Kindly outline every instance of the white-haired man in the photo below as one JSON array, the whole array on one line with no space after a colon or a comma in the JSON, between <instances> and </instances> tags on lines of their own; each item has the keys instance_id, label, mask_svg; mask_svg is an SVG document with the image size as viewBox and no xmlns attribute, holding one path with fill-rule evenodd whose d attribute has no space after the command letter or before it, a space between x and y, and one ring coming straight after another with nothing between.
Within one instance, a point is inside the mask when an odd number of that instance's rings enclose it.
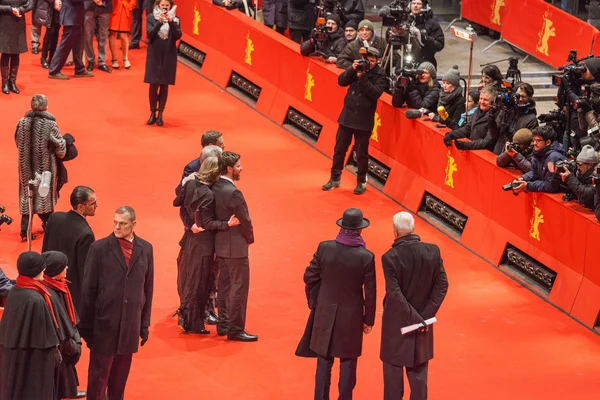
<instances>
[{"instance_id":1,"label":"white-haired man","mask_svg":"<svg viewBox=\"0 0 600 400\"><path fill-rule=\"evenodd\" d=\"M405 335L400 334L401 328L413 324L420 323L435 316L445 297L448 289L448 280L444 269L439 247L433 244L423 243L414 232L414 218L408 212L401 212L393 216L394 235L395 239L391 249L383 255L382 261L386 285L382 326L382 335L380 357L383 362L384 378L384 400L402 399L404 394L403 369L405 367L411 390L410 400L427 400L427 383L428 361L433 358L433 325Z\"/></svg>"}]
</instances>

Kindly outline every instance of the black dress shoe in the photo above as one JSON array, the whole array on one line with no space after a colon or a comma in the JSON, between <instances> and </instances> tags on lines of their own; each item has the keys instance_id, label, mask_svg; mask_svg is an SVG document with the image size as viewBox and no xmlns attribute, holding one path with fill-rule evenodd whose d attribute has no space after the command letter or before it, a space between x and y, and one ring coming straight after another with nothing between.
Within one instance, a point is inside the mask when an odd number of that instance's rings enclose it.
<instances>
[{"instance_id":1,"label":"black dress shoe","mask_svg":"<svg viewBox=\"0 0 600 400\"><path fill-rule=\"evenodd\" d=\"M154 111L152 111L150 117L147 122L147 125L152 125L156 123L156 112Z\"/></svg>"},{"instance_id":2,"label":"black dress shoe","mask_svg":"<svg viewBox=\"0 0 600 400\"><path fill-rule=\"evenodd\" d=\"M22 231L21 230L20 235L22 242L27 242L27 232ZM31 240L35 240L37 237L36 235L32 233L31 236Z\"/></svg>"},{"instance_id":3,"label":"black dress shoe","mask_svg":"<svg viewBox=\"0 0 600 400\"><path fill-rule=\"evenodd\" d=\"M70 399L76 399L85 398L87 395L86 391L78 390L77 389L77 393L74 397L70 397Z\"/></svg>"},{"instance_id":4,"label":"black dress shoe","mask_svg":"<svg viewBox=\"0 0 600 400\"><path fill-rule=\"evenodd\" d=\"M94 67L94 63L93 62L90 62L87 64L87 68L86 66L87 71L93 71Z\"/></svg>"},{"instance_id":5,"label":"black dress shoe","mask_svg":"<svg viewBox=\"0 0 600 400\"><path fill-rule=\"evenodd\" d=\"M39 54L39 48L37 47L32 47L31 53L34 54Z\"/></svg>"},{"instance_id":6,"label":"black dress shoe","mask_svg":"<svg viewBox=\"0 0 600 400\"><path fill-rule=\"evenodd\" d=\"M209 325L216 325L218 322L218 317L217 317L212 313L205 318L205 323Z\"/></svg>"},{"instance_id":7,"label":"black dress shoe","mask_svg":"<svg viewBox=\"0 0 600 400\"><path fill-rule=\"evenodd\" d=\"M41 60L41 64L42 68L47 69L49 69L49 67L47 59L42 56L40 62Z\"/></svg>"},{"instance_id":8,"label":"black dress shoe","mask_svg":"<svg viewBox=\"0 0 600 400\"><path fill-rule=\"evenodd\" d=\"M205 329L198 329L200 330L190 331L188 332L192 334L197 334L206 335L210 334L210 331Z\"/></svg>"},{"instance_id":9,"label":"black dress shoe","mask_svg":"<svg viewBox=\"0 0 600 400\"><path fill-rule=\"evenodd\" d=\"M164 123L163 119L162 114L163 116L162 111L158 111L157 117L156 120L156 125L159 126L163 126L164 124Z\"/></svg>"},{"instance_id":10,"label":"black dress shoe","mask_svg":"<svg viewBox=\"0 0 600 400\"><path fill-rule=\"evenodd\" d=\"M227 330L225 329L221 329L217 327L217 335L219 336L223 336L227 335Z\"/></svg>"},{"instance_id":11,"label":"black dress shoe","mask_svg":"<svg viewBox=\"0 0 600 400\"><path fill-rule=\"evenodd\" d=\"M234 336L232 336L228 334L227 337L228 340L233 341L251 342L256 341L258 340L258 336L249 334L243 331L242 332Z\"/></svg>"},{"instance_id":12,"label":"black dress shoe","mask_svg":"<svg viewBox=\"0 0 600 400\"><path fill-rule=\"evenodd\" d=\"M106 64L105 64L98 65L97 69L107 73L111 73L112 71Z\"/></svg>"}]
</instances>

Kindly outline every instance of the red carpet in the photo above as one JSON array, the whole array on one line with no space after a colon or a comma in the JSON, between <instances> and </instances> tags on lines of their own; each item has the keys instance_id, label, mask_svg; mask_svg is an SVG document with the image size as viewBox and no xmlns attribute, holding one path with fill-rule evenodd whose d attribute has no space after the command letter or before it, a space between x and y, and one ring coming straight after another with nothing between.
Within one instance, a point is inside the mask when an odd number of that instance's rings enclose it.
<instances>
[{"instance_id":1,"label":"red carpet","mask_svg":"<svg viewBox=\"0 0 600 400\"><path fill-rule=\"evenodd\" d=\"M385 290L379 259L392 243L392 215L402 208L370 187L364 197L353 196L354 176L344 174L342 188L324 194L319 187L327 180L331 161L180 63L176 86L171 88L163 128L145 126L148 117L147 86L143 81L145 50L131 51L132 69L105 73L96 71L96 78L60 82L48 79L36 56L24 54L18 82L22 95L0 95L2 143L0 150L0 202L16 221L0 231L0 264L9 276L15 277L14 261L27 245L19 242L18 183L14 131L17 121L27 112L32 94L43 93L49 97L49 111L56 116L61 132L74 134L80 157L67 163L69 178L57 210L68 210L68 195L74 186L85 183L97 192L99 208L90 222L98 238L110 234L113 211L120 205L131 205L138 213L137 233L154 244L156 273L151 332L148 344L135 355L127 389L127 400L220 398L225 399L311 399L315 362L293 356L308 314L301 277L319 241L333 238L337 231L335 220L350 206L360 207L373 224L363 232L368 246L377 256L378 288L378 315L373 332L365 338L355 393L355 399L382 399L382 365L378 358L382 301ZM423 239L440 245L450 283L449 295L441 309L436 328L436 356L430 367L430 399L584 399L597 399L600 392L600 338L418 218L416 231ZM175 280L175 261L182 229L177 210L170 204L184 165L199 154L201 133L210 128L224 132L227 149L241 153L244 170L239 184L247 199L256 232L256 244L250 247L251 283L247 331L261 336L258 343L230 343L214 334L207 337L182 335L171 315L178 305ZM78 366L84 389L88 361L86 353ZM337 397L337 375L333 375L332 398ZM33 249L40 250L41 240L36 240ZM72 67L62 71L72 76Z\"/></svg>"}]
</instances>

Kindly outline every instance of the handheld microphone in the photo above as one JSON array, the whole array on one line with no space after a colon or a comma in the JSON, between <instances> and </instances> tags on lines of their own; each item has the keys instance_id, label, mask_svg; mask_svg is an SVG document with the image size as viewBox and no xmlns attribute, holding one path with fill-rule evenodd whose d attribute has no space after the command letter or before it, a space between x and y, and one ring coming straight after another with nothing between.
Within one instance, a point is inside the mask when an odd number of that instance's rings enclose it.
<instances>
[{"instance_id":1,"label":"handheld microphone","mask_svg":"<svg viewBox=\"0 0 600 400\"><path fill-rule=\"evenodd\" d=\"M51 181L51 177L52 175L50 171L44 171L41 176L38 192L41 197L45 197L48 195L50 188Z\"/></svg>"},{"instance_id":2,"label":"handheld microphone","mask_svg":"<svg viewBox=\"0 0 600 400\"><path fill-rule=\"evenodd\" d=\"M449 116L444 106L439 106L437 109L438 113L441 118L441 119L445 121L448 117Z\"/></svg>"}]
</instances>

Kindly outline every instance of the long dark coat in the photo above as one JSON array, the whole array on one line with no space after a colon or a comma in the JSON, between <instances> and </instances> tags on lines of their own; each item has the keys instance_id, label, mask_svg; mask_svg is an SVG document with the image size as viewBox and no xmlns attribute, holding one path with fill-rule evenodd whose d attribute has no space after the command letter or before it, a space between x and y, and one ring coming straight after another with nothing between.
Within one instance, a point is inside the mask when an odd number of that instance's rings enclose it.
<instances>
[{"instance_id":1,"label":"long dark coat","mask_svg":"<svg viewBox=\"0 0 600 400\"><path fill-rule=\"evenodd\" d=\"M68 260L67 280L71 282L68 284L73 300L74 306L78 313L81 313L81 297L84 273L85 263L88 252L91 245L95 240L94 234L85 218L75 211L72 210L67 212L57 212L52 214L48 220L45 231L42 248L42 252L51 251L58 251L63 253L67 256Z\"/></svg>"},{"instance_id":2,"label":"long dark coat","mask_svg":"<svg viewBox=\"0 0 600 400\"><path fill-rule=\"evenodd\" d=\"M314 286L320 282L320 289L318 295L310 344L310 349L319 355L325 357L354 358L359 357L362 352L363 324L370 326L374 325L376 304L376 287L374 254L361 246L354 247L341 244L332 240L320 243L311 263L307 268L304 275L307 298L309 304L313 301L310 295Z\"/></svg>"},{"instance_id":3,"label":"long dark coat","mask_svg":"<svg viewBox=\"0 0 600 400\"><path fill-rule=\"evenodd\" d=\"M413 332L402 336L400 328L413 324L419 323L435 316L445 297L448 289L448 282L438 246L421 242L417 235L411 234L396 240L391 248L382 256L382 262L386 284L386 295L384 299L384 307L382 323L382 334L380 358L383 362L397 366L413 367L427 361L433 357L433 325L425 332Z\"/></svg>"},{"instance_id":4,"label":"long dark coat","mask_svg":"<svg viewBox=\"0 0 600 400\"><path fill-rule=\"evenodd\" d=\"M270 27L274 26L274 25L280 28L287 28L288 0L264 0L262 4L262 8L263 14L264 24Z\"/></svg>"},{"instance_id":5,"label":"long dark coat","mask_svg":"<svg viewBox=\"0 0 600 400\"><path fill-rule=\"evenodd\" d=\"M55 368L59 342L54 321L47 305L42 295L33 290L20 288L15 286L9 292L4 313L0 322L0 358L2 362L0 368L0 399L5 400L27 399L44 400L54 400L55 379Z\"/></svg>"},{"instance_id":6,"label":"long dark coat","mask_svg":"<svg viewBox=\"0 0 600 400\"><path fill-rule=\"evenodd\" d=\"M27 52L26 23L24 14L32 10L34 4L34 0L0 0L0 53L18 54ZM21 15L21 18L15 16L12 11L12 8L18 8Z\"/></svg>"},{"instance_id":7,"label":"long dark coat","mask_svg":"<svg viewBox=\"0 0 600 400\"><path fill-rule=\"evenodd\" d=\"M21 214L29 214L28 182L35 177L36 172L41 174L45 171L50 171L52 175L49 194L44 198L39 196L37 187L33 192L33 214L52 213L58 199L57 182L58 184L56 158L65 156L66 150L66 142L61 136L53 114L43 111L28 111L25 116L18 123L15 135L15 140L18 150L19 174L19 191L20 195L19 210Z\"/></svg>"},{"instance_id":8,"label":"long dark coat","mask_svg":"<svg viewBox=\"0 0 600 400\"><path fill-rule=\"evenodd\" d=\"M125 263L125 259L117 238L112 234L107 237L96 241L90 248L86 262L83 285L81 321L79 327L80 334L86 341L91 350L107 355L129 354L137 352L142 328L148 328L150 324L151 308L153 293L154 265L152 244L135 235L133 251L129 268Z\"/></svg>"},{"instance_id":9,"label":"long dark coat","mask_svg":"<svg viewBox=\"0 0 600 400\"><path fill-rule=\"evenodd\" d=\"M50 27L54 18L54 11L53 1L45 0L32 0L34 3L32 18L33 23L40 26Z\"/></svg>"},{"instance_id":10,"label":"long dark coat","mask_svg":"<svg viewBox=\"0 0 600 400\"><path fill-rule=\"evenodd\" d=\"M287 15L287 26L292 30L310 31L315 26L315 4L309 0L288 0Z\"/></svg>"},{"instance_id":11,"label":"long dark coat","mask_svg":"<svg viewBox=\"0 0 600 400\"><path fill-rule=\"evenodd\" d=\"M74 398L77 394L77 390L79 383L77 372L75 366L81 355L81 339L77 329L70 319L67 309L65 298L63 293L47 286L47 289L51 295L51 301L59 326L57 333L60 343L59 347L62 357L62 362L58 367L56 373L56 386L58 399Z\"/></svg>"},{"instance_id":12,"label":"long dark coat","mask_svg":"<svg viewBox=\"0 0 600 400\"><path fill-rule=\"evenodd\" d=\"M147 22L146 26L147 30L148 44L144 82L152 84L164 84L175 85L177 63L177 42L182 36L178 17L169 23L169 31L167 40L159 37L159 31L162 25L154 16L151 12L147 17Z\"/></svg>"}]
</instances>

